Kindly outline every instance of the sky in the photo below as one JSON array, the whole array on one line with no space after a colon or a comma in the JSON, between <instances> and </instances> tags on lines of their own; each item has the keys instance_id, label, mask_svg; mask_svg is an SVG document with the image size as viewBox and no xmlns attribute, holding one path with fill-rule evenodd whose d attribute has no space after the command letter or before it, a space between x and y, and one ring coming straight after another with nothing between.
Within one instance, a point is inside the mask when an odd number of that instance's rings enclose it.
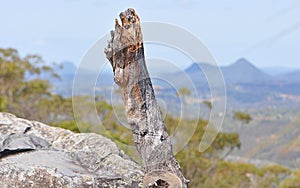
<instances>
[{"instance_id":1,"label":"sky","mask_svg":"<svg viewBox=\"0 0 300 188\"><path fill-rule=\"evenodd\" d=\"M239 1L233 0L221 1L213 0L209 1L199 0L154 0L150 1L124 0L112 0L108 1L100 0L28 0L24 1L18 0L0 0L0 48L16 48L22 56L29 54L37 54L42 56L47 63L69 61L78 64L89 48L98 40L114 28L114 19L123 11L129 7L135 8L142 22L159 22L171 24L183 28L194 35L205 44L215 58L219 65L228 65L243 57L247 59L258 67L291 67L300 68L300 0L255 0ZM155 48L149 48L148 52L150 55Z\"/></svg>"}]
</instances>

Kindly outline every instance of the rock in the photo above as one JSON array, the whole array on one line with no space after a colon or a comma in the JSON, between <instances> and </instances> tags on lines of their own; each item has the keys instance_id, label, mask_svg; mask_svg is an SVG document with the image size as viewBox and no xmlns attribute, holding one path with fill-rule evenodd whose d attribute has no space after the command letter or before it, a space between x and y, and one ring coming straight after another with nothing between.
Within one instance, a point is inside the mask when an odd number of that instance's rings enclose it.
<instances>
[{"instance_id":1,"label":"rock","mask_svg":"<svg viewBox=\"0 0 300 188\"><path fill-rule=\"evenodd\" d=\"M55 127L51 127L41 123L18 118L12 114L0 113L0 188L23 187L86 187L142 187L143 173L141 167L127 156L122 153L112 141L100 135L92 133L74 133L70 131Z\"/></svg>"},{"instance_id":2,"label":"rock","mask_svg":"<svg viewBox=\"0 0 300 188\"><path fill-rule=\"evenodd\" d=\"M23 152L33 150L40 148L41 149L48 149L50 145L49 144L47 141L41 138L37 137L33 135L27 135L23 133L16 133L18 134L13 133L3 137L5 138L3 138L0 142L0 158L5 156L7 155L11 155L11 154Z\"/></svg>"}]
</instances>

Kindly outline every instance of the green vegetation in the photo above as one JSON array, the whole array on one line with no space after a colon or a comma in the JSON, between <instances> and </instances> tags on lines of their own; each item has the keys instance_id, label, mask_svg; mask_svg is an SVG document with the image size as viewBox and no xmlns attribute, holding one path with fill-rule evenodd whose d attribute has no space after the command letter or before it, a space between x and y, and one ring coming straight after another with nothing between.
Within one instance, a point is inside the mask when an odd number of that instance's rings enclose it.
<instances>
[{"instance_id":1,"label":"green vegetation","mask_svg":"<svg viewBox=\"0 0 300 188\"><path fill-rule=\"evenodd\" d=\"M131 131L119 124L115 116L113 107L99 96L93 102L84 96L75 96L77 100L82 102L82 111L75 116L82 120L80 129L77 127L72 108L72 99L63 97L59 95L51 93L51 85L47 80L43 80L40 75L46 73L55 77L59 77L53 71L51 67L45 65L41 58L33 55L21 58L15 49L0 49L0 111L5 112L10 112L20 117L41 121L53 126L60 127L76 132L95 132L114 139L121 148L121 144L134 145L132 137ZM208 123L206 120L188 120L180 119L167 115L164 120L168 128L170 134L174 133L180 123L185 126L185 131L189 131L188 124L196 123L197 127L192 137L185 147L176 154L176 157L180 163L184 174L191 180L190 187L238 188L241 187L246 188L259 187L257 188L278 187L286 188L300 186L300 171L292 171L279 165L267 166L260 168L250 164L224 161L224 151L226 157L233 149L241 147L238 133L219 133L216 139L210 147L204 152L199 152L198 147ZM97 127L92 126L87 119L89 112L84 110L84 105L95 104L99 118L100 118L107 132L100 131ZM248 123L251 121L250 115L238 111L235 115L235 119ZM189 96L190 92L184 88L180 90L181 95ZM211 108L211 103L207 102L206 105ZM121 106L118 110L123 110Z\"/></svg>"},{"instance_id":2,"label":"green vegetation","mask_svg":"<svg viewBox=\"0 0 300 188\"><path fill-rule=\"evenodd\" d=\"M235 119L240 121L243 122L248 123L246 124L250 123L251 119L252 121L252 117L248 114L244 112L242 112L238 111L240 112L235 112L234 117Z\"/></svg>"},{"instance_id":3,"label":"green vegetation","mask_svg":"<svg viewBox=\"0 0 300 188\"><path fill-rule=\"evenodd\" d=\"M293 172L292 176L289 177L282 181L281 185L280 183L280 188L291 188L300 187L300 172L298 169L297 171Z\"/></svg>"},{"instance_id":4,"label":"green vegetation","mask_svg":"<svg viewBox=\"0 0 300 188\"><path fill-rule=\"evenodd\" d=\"M183 87L179 89L177 95L178 96L187 97L191 95L191 91L187 88Z\"/></svg>"},{"instance_id":5,"label":"green vegetation","mask_svg":"<svg viewBox=\"0 0 300 188\"><path fill-rule=\"evenodd\" d=\"M212 107L212 102L207 100L206 100L202 102L204 103L202 104L204 104L211 110L213 106Z\"/></svg>"}]
</instances>

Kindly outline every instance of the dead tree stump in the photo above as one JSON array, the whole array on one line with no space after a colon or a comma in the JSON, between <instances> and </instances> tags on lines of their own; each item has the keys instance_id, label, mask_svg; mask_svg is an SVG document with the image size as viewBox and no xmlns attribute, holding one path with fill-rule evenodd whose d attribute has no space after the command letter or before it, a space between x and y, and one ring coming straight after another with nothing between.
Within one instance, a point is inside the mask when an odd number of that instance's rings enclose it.
<instances>
[{"instance_id":1,"label":"dead tree stump","mask_svg":"<svg viewBox=\"0 0 300 188\"><path fill-rule=\"evenodd\" d=\"M133 9L129 9L119 15L122 22L122 26L120 26L116 18L115 30L111 32L111 38L105 51L106 55L112 66L114 74L114 81L119 87L122 93L122 97L125 107L128 122L131 127L136 147L142 161L145 173L144 183L144 187L182 187L187 188L188 182L183 175L179 165L173 154L172 149L171 141L168 135L166 127L164 123L160 109L157 103L152 85L145 62L143 41L139 18Z\"/></svg>"}]
</instances>

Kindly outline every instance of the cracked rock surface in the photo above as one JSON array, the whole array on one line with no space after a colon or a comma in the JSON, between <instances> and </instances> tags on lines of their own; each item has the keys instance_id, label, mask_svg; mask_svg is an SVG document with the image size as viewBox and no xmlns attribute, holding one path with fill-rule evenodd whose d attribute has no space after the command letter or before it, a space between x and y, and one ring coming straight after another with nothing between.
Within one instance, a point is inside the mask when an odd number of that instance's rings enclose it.
<instances>
[{"instance_id":1,"label":"cracked rock surface","mask_svg":"<svg viewBox=\"0 0 300 188\"><path fill-rule=\"evenodd\" d=\"M74 133L70 131L59 128L51 127L41 123L18 118L12 114L4 113L0 113L0 188L25 187L88 187L142 187L143 172L140 166L123 154L111 140L99 135L91 133Z\"/></svg>"}]
</instances>

